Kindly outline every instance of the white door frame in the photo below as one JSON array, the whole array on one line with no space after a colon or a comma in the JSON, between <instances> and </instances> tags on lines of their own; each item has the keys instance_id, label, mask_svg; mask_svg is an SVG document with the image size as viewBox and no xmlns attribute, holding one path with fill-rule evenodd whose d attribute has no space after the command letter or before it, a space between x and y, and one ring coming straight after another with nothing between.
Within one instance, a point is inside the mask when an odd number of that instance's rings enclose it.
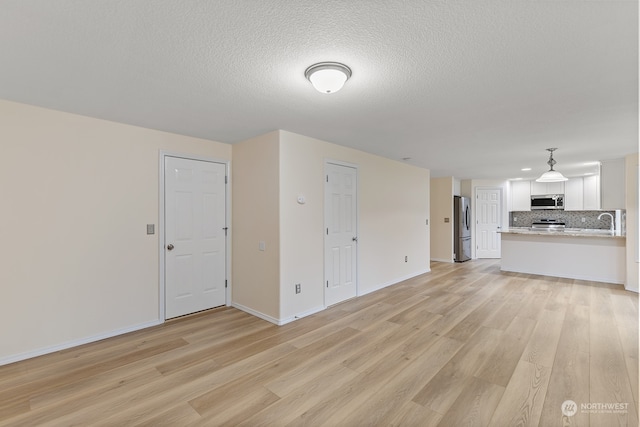
<instances>
[{"instance_id":1,"label":"white door frame","mask_svg":"<svg viewBox=\"0 0 640 427\"><path fill-rule=\"evenodd\" d=\"M225 221L228 228L225 246L226 255L225 270L225 281L228 285L225 289L225 305L230 307L231 283L231 239L232 235L231 218L231 193L230 189L231 179L230 161L225 159L219 159L196 155L172 152L160 150L159 155L159 200L158 213L159 223L157 229L158 238L159 264L159 319L162 324L166 321L165 304L166 291L165 274L165 182L165 157L175 157L190 160L203 161L224 164L226 169L227 183L225 190Z\"/></svg>"},{"instance_id":2,"label":"white door frame","mask_svg":"<svg viewBox=\"0 0 640 427\"><path fill-rule=\"evenodd\" d=\"M325 178L328 172L327 167L330 164L352 168L356 170L356 236L360 237L359 229L360 219L359 221L360 191L360 180L359 167L357 164L325 158L324 160L323 175L323 182L325 186L326 184ZM326 309L326 288L325 284L327 279L326 274L326 263L327 261L324 255L326 254L327 236L326 232L328 217L326 204L323 208L324 225L323 230L323 303ZM359 245L359 241L356 244L356 281L355 285L356 293L356 297L360 296L359 287L359 264L360 266L359 258L360 254ZM324 198L325 191L323 186L323 204L325 203Z\"/></svg>"}]
</instances>

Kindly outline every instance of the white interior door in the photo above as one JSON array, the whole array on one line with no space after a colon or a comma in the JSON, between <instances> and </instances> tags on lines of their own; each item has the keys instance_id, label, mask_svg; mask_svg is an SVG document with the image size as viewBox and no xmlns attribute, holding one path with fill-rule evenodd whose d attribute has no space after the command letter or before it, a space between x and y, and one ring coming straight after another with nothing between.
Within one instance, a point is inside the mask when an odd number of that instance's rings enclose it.
<instances>
[{"instance_id":1,"label":"white interior door","mask_svg":"<svg viewBox=\"0 0 640 427\"><path fill-rule=\"evenodd\" d=\"M165 315L167 319L207 309L225 304L226 250L226 164L165 156Z\"/></svg>"},{"instance_id":2,"label":"white interior door","mask_svg":"<svg viewBox=\"0 0 640 427\"><path fill-rule=\"evenodd\" d=\"M476 189L476 258L501 258L501 240L499 232L502 223L501 219L502 193L501 189L497 188L489 189Z\"/></svg>"},{"instance_id":3,"label":"white interior door","mask_svg":"<svg viewBox=\"0 0 640 427\"><path fill-rule=\"evenodd\" d=\"M328 306L356 296L357 292L357 170L352 167L326 163L325 199L325 305Z\"/></svg>"}]
</instances>

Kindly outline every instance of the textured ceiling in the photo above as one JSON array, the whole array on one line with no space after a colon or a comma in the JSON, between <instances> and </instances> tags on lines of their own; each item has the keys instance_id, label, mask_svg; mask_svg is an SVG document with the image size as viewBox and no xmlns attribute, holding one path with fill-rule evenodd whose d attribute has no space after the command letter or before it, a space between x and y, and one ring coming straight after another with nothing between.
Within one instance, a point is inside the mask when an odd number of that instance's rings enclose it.
<instances>
[{"instance_id":1,"label":"textured ceiling","mask_svg":"<svg viewBox=\"0 0 640 427\"><path fill-rule=\"evenodd\" d=\"M233 143L279 128L388 157L431 169L433 176L455 176L459 178L497 178L534 177L546 170L547 147L558 147L556 168L568 175L581 174L583 162L616 158L638 150L638 1L529 1L325 0L321 1L187 0L3 0L0 5L0 98L121 122L224 142ZM354 73L341 92L327 96L314 90L302 74L309 65L323 61L343 61ZM519 168L533 167L527 176Z\"/></svg>"}]
</instances>

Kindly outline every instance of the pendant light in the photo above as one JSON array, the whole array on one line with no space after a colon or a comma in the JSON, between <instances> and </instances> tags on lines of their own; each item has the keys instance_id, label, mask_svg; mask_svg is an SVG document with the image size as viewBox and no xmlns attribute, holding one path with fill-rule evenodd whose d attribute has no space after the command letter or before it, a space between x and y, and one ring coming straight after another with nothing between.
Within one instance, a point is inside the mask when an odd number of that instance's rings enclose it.
<instances>
[{"instance_id":1,"label":"pendant light","mask_svg":"<svg viewBox=\"0 0 640 427\"><path fill-rule=\"evenodd\" d=\"M312 65L305 70L305 77L311 82L315 89L322 93L333 93L339 91L350 77L352 73L350 68L343 64L335 62L323 62Z\"/></svg>"},{"instance_id":2,"label":"pendant light","mask_svg":"<svg viewBox=\"0 0 640 427\"><path fill-rule=\"evenodd\" d=\"M554 170L553 166L557 163L553 158L553 151L557 150L557 148L547 148L546 150L550 152L549 159L546 163L550 166L550 170L542 174L536 181L539 182L559 182L566 181L569 179L565 177L559 172Z\"/></svg>"}]
</instances>

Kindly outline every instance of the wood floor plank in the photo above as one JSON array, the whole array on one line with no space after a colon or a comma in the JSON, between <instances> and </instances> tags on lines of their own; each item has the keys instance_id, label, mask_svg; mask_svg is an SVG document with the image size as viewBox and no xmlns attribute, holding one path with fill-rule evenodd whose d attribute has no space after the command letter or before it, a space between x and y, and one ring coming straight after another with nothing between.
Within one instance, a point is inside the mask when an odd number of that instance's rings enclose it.
<instances>
[{"instance_id":1,"label":"wood floor plank","mask_svg":"<svg viewBox=\"0 0 640 427\"><path fill-rule=\"evenodd\" d=\"M495 347L503 332L490 328L480 327L449 362L413 397L413 401L440 413L445 414L471 381L472 376L480 370Z\"/></svg>"},{"instance_id":2,"label":"wood floor plank","mask_svg":"<svg viewBox=\"0 0 640 427\"><path fill-rule=\"evenodd\" d=\"M440 426L487 426L504 392L505 388L475 377L470 379L469 383L449 409L440 422Z\"/></svg>"},{"instance_id":3,"label":"wood floor plank","mask_svg":"<svg viewBox=\"0 0 640 427\"><path fill-rule=\"evenodd\" d=\"M526 361L521 359L513 375L506 388L489 424L496 427L513 426L538 426L551 372L551 368Z\"/></svg>"},{"instance_id":4,"label":"wood floor plank","mask_svg":"<svg viewBox=\"0 0 640 427\"><path fill-rule=\"evenodd\" d=\"M491 383L505 387L508 383L520 359L529 340L534 325L529 324L529 330L523 333L513 334L509 331L514 330L522 331L523 327L519 327L506 331L500 335L491 353L479 369L475 371L474 376ZM528 323L526 318L516 319L523 323Z\"/></svg>"},{"instance_id":5,"label":"wood floor plank","mask_svg":"<svg viewBox=\"0 0 640 427\"><path fill-rule=\"evenodd\" d=\"M565 311L560 311L542 310L542 314L522 355L522 360L528 361L535 364L539 364L549 368L553 367L553 364L565 316Z\"/></svg>"},{"instance_id":6,"label":"wood floor plank","mask_svg":"<svg viewBox=\"0 0 640 427\"><path fill-rule=\"evenodd\" d=\"M639 351L638 346L639 332L638 298L637 294L627 292L613 291L610 296L618 333L625 357L625 362L636 409L637 413L640 409L638 406L639 396L639 386L638 381L634 381L638 376L639 366L640 362L638 358Z\"/></svg>"},{"instance_id":7,"label":"wood floor plank","mask_svg":"<svg viewBox=\"0 0 640 427\"><path fill-rule=\"evenodd\" d=\"M401 427L405 426L412 427L437 427L443 415L412 401L407 401L396 411L396 416L389 424L390 427Z\"/></svg>"},{"instance_id":8,"label":"wood floor plank","mask_svg":"<svg viewBox=\"0 0 640 427\"><path fill-rule=\"evenodd\" d=\"M321 375L325 371L334 366L340 366L344 360L355 353L367 348L369 344L377 338L394 336L400 326L389 322L385 322L375 331L363 332L352 336L337 343L328 351L324 351L321 356L312 358L286 373L280 375L272 381L265 383L266 387L280 397L284 397L291 393L305 383L308 382L310 377L314 378Z\"/></svg>"},{"instance_id":9,"label":"wood floor plank","mask_svg":"<svg viewBox=\"0 0 640 427\"><path fill-rule=\"evenodd\" d=\"M622 346L613 311L613 306L610 299L610 290L601 287L591 286L590 329L590 404L621 404L626 405L625 411L611 412L606 409L597 408L590 413L590 420L592 425L638 425L638 419L637 406L632 392Z\"/></svg>"},{"instance_id":10,"label":"wood floor plank","mask_svg":"<svg viewBox=\"0 0 640 427\"><path fill-rule=\"evenodd\" d=\"M400 347L408 344L413 337L420 335L425 339L435 339L428 327L441 318L441 316L425 311L419 316L415 318L411 322L401 326L391 335L380 340L375 340L368 344L363 346L355 353L346 358L342 363L346 366L356 371L363 372L370 368L386 356ZM411 340L411 344L415 343Z\"/></svg>"},{"instance_id":11,"label":"wood floor plank","mask_svg":"<svg viewBox=\"0 0 640 427\"><path fill-rule=\"evenodd\" d=\"M173 349L187 345L187 342L180 338L148 348L127 353L114 357L105 360L99 364L56 374L49 378L33 381L20 386L8 389L0 390L0 412L17 404L22 406L24 399L34 394L39 393L59 387L68 385L99 374L152 356Z\"/></svg>"},{"instance_id":12,"label":"wood floor plank","mask_svg":"<svg viewBox=\"0 0 640 427\"><path fill-rule=\"evenodd\" d=\"M135 423L136 427L168 427L192 425L197 423L202 420L201 416L186 402L180 402L180 403L145 420L141 420Z\"/></svg>"},{"instance_id":13,"label":"wood floor plank","mask_svg":"<svg viewBox=\"0 0 640 427\"><path fill-rule=\"evenodd\" d=\"M288 424L300 416L314 406L318 405L326 399L333 393L335 389L340 388L345 384L352 381L359 373L339 364L337 365L331 365L328 370L323 370L321 374L309 380L292 390L278 401L240 423L239 426L251 427L266 426L279 426Z\"/></svg>"},{"instance_id":14,"label":"wood floor plank","mask_svg":"<svg viewBox=\"0 0 640 427\"><path fill-rule=\"evenodd\" d=\"M323 401L315 405L290 422L286 426L315 425L339 425L339 420L346 416L351 408L364 402L372 395L379 386L387 382L408 364L407 356L404 352L397 350L387 356L371 368L361 373Z\"/></svg>"},{"instance_id":15,"label":"wood floor plank","mask_svg":"<svg viewBox=\"0 0 640 427\"><path fill-rule=\"evenodd\" d=\"M357 334L357 330L350 328L346 328L305 347L297 350L272 363L267 369L241 376L234 380L190 400L189 403L202 415L208 415L229 405L240 398L249 391L256 391L261 396L268 391L263 385L294 369L311 358L317 357L336 343ZM279 398L275 393L268 392Z\"/></svg>"},{"instance_id":16,"label":"wood floor plank","mask_svg":"<svg viewBox=\"0 0 640 427\"><path fill-rule=\"evenodd\" d=\"M466 341L475 331L481 327L483 323L488 318L505 303L509 295L504 293L492 295L489 299L482 304L459 323L450 331L445 335L451 338L461 341Z\"/></svg>"},{"instance_id":17,"label":"wood floor plank","mask_svg":"<svg viewBox=\"0 0 640 427\"><path fill-rule=\"evenodd\" d=\"M349 414L339 421L341 425L385 425L392 422L397 416L396 409L402 407L403 403L414 397L461 348L463 344L458 341L444 337L440 337L423 353L417 356L410 366L400 372L381 387L368 399L358 407L352 407Z\"/></svg>"},{"instance_id":18,"label":"wood floor plank","mask_svg":"<svg viewBox=\"0 0 640 427\"><path fill-rule=\"evenodd\" d=\"M463 263L433 263L430 272L345 302L283 326L277 326L228 306L166 322L162 325L5 366L0 366L0 426L4 426L127 425L176 425L193 426L232 425L281 427L287 425L367 426L548 425L638 425L638 296L616 285L500 271L500 260L474 260ZM561 403L568 398L580 403L627 404L625 413L584 412L562 419Z\"/></svg>"},{"instance_id":19,"label":"wood floor plank","mask_svg":"<svg viewBox=\"0 0 640 427\"><path fill-rule=\"evenodd\" d=\"M589 324L590 311L588 306L580 305L570 305L567 310L564 321L553 366L547 394L544 403L540 421L540 425L563 425L576 426L589 425L589 414L579 411L570 418L562 413L562 403L570 399L578 405L589 402L590 396L589 347L590 339Z\"/></svg>"}]
</instances>

